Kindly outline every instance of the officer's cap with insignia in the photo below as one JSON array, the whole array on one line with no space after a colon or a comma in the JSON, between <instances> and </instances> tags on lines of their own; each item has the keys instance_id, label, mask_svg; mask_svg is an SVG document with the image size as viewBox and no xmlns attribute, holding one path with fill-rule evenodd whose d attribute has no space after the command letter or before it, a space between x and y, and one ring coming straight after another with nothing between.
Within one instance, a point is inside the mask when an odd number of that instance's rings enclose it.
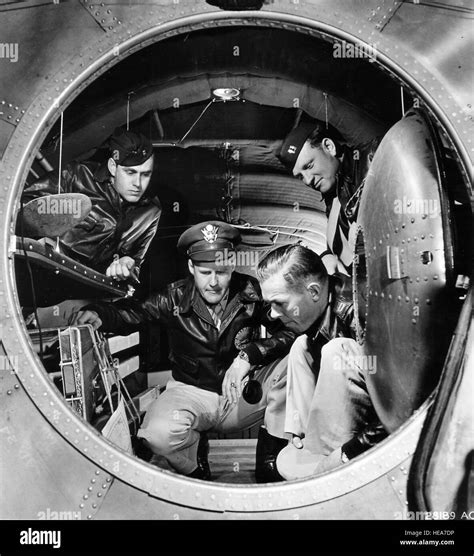
<instances>
[{"instance_id":1,"label":"officer's cap with insignia","mask_svg":"<svg viewBox=\"0 0 474 556\"><path fill-rule=\"evenodd\" d=\"M290 132L284 140L278 155L278 157L283 164L291 171L295 164L300 152L308 138L316 127L317 123L304 122Z\"/></svg>"},{"instance_id":2,"label":"officer's cap with insignia","mask_svg":"<svg viewBox=\"0 0 474 556\"><path fill-rule=\"evenodd\" d=\"M118 165L130 167L131 166L139 166L149 159L153 153L153 147L151 141L145 135L131 131L126 131L121 128L117 128L112 136L107 140L107 147L109 151L109 157L113 158Z\"/></svg>"},{"instance_id":3,"label":"officer's cap with insignia","mask_svg":"<svg viewBox=\"0 0 474 556\"><path fill-rule=\"evenodd\" d=\"M229 258L232 259L232 255L235 251L235 246L242 240L238 229L227 223L219 221L207 221L192 226L181 235L178 241L178 249L195 263L219 263L228 264Z\"/></svg>"}]
</instances>

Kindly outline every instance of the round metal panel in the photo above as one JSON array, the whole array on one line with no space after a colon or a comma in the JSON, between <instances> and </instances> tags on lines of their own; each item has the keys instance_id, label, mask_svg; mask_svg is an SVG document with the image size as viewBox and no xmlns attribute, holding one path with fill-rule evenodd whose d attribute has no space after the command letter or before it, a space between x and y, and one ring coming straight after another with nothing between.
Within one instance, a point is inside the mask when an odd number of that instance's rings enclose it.
<instances>
[{"instance_id":1,"label":"round metal panel","mask_svg":"<svg viewBox=\"0 0 474 556\"><path fill-rule=\"evenodd\" d=\"M446 264L446 245L451 245L448 229L442 223L447 212L441 187L435 141L423 116L419 112L411 111L386 134L375 154L362 196L358 220L360 241L356 245L355 271L357 315L366 322L364 347L366 355L376 357L376 368L368 377L371 394L378 414L387 429L392 431L402 424L427 396L438 381L447 347L445 338L449 338L451 333L446 321L449 300L446 285L449 269ZM361 260L366 267L365 277Z\"/></svg>"}]
</instances>

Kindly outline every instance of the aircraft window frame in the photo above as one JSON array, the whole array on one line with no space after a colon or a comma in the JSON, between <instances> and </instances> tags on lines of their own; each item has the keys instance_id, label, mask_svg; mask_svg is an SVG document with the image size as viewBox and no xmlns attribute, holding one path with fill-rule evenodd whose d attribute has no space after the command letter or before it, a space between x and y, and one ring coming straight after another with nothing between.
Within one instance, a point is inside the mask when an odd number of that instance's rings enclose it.
<instances>
[{"instance_id":1,"label":"aircraft window frame","mask_svg":"<svg viewBox=\"0 0 474 556\"><path fill-rule=\"evenodd\" d=\"M5 301L8 333L5 344L21 354L17 371L21 382L37 407L62 436L101 468L111 473L123 481L156 497L200 509L237 512L285 510L313 504L353 491L403 462L407 455L414 452L421 427L432 397L425 401L418 411L398 430L377 446L344 467L323 475L282 484L262 485L245 485L206 483L159 470L121 451L102 437L87 423L75 415L49 380L38 358L33 354L24 325L18 317L20 313L11 264L11 259L3 274L7 292ZM44 97L39 98L26 113L21 124L29 135L28 143L17 141L4 157L7 178L12 180L14 187L4 186L10 196L9 215L13 214L14 198L18 196L32 160L47 133L62 110L92 81L125 56L174 34L180 34L217 25L279 26L327 40L340 39L353 42L357 22L344 21L345 31L341 31L330 25L309 19L306 15L264 14L237 17L213 12L203 16L196 16L190 12L178 22L169 23L164 29L161 25L124 40L122 53L117 57L115 45L101 46L105 52L86 69L78 63L72 72L73 76L54 102L52 94L56 85L48 83ZM412 88L423 100L430 111L445 128L449 140L454 146L463 168L467 168L468 158L458 133L427 90L434 78L415 62L404 68L383 54L390 51L390 43L380 36L380 58L373 62L403 84ZM421 75L424 71L430 82L424 90L408 72L416 67ZM394 457L386 458L387 453Z\"/></svg>"}]
</instances>

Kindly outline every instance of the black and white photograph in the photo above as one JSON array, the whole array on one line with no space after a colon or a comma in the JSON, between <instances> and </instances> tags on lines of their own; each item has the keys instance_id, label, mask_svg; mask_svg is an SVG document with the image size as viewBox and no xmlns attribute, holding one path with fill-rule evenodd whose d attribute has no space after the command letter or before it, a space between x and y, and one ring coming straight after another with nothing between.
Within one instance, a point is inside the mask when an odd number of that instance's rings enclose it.
<instances>
[{"instance_id":1,"label":"black and white photograph","mask_svg":"<svg viewBox=\"0 0 474 556\"><path fill-rule=\"evenodd\" d=\"M77 552L172 553L355 553L470 554L474 552L474 324L473 313L474 3L465 0L0 0L0 529L0 554Z\"/></svg>"}]
</instances>

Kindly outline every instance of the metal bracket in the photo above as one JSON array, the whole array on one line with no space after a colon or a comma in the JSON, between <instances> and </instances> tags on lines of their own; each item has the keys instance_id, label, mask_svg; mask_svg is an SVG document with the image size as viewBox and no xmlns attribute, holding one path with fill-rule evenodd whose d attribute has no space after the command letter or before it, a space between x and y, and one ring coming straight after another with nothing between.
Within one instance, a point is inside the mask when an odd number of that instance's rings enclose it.
<instances>
[{"instance_id":1,"label":"metal bracket","mask_svg":"<svg viewBox=\"0 0 474 556\"><path fill-rule=\"evenodd\" d=\"M80 3L99 25L105 32L111 31L122 24L122 21L118 19L118 17L114 16L110 7L106 7L104 2L98 3L94 3L90 0L80 0Z\"/></svg>"},{"instance_id":2,"label":"metal bracket","mask_svg":"<svg viewBox=\"0 0 474 556\"><path fill-rule=\"evenodd\" d=\"M12 103L5 100L0 100L0 120L3 120L15 126L17 126L26 111L18 106Z\"/></svg>"}]
</instances>

